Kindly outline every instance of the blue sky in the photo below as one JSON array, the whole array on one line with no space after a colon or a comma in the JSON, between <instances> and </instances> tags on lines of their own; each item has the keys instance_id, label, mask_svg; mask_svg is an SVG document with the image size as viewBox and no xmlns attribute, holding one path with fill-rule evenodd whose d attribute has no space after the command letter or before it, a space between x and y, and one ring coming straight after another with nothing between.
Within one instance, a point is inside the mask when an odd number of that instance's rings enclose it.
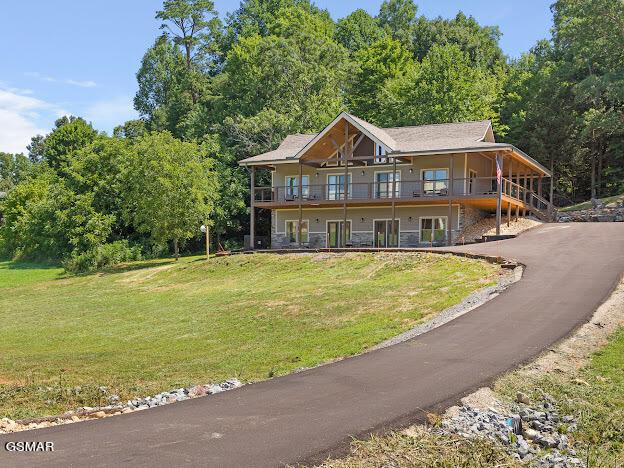
<instances>
[{"instance_id":1,"label":"blue sky","mask_svg":"<svg viewBox=\"0 0 624 468\"><path fill-rule=\"evenodd\" d=\"M154 19L154 14L162 5L162 0L18 0L4 3L0 23L4 40L0 42L0 151L15 152L24 151L32 135L48 132L57 117L67 114L80 115L92 122L96 128L110 132L114 126L137 116L132 107L132 99L136 90L135 74L143 54L159 33L159 22ZM549 8L551 0L455 0L419 0L419 13L429 17L452 17L460 10L475 17L482 25L498 25L502 32L501 46L506 54L514 58L526 51L539 39L549 37L552 18ZM372 14L377 13L382 0L316 0L316 5L328 9L335 19L345 16L357 8L364 8ZM215 0L215 6L222 16L238 7L240 0Z\"/></svg>"}]
</instances>

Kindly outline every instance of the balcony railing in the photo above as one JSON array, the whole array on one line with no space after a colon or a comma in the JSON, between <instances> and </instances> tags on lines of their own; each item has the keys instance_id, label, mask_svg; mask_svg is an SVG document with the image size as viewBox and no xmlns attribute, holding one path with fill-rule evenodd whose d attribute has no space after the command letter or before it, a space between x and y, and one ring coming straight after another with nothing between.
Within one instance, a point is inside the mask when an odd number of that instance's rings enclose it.
<instances>
[{"instance_id":1,"label":"balcony railing","mask_svg":"<svg viewBox=\"0 0 624 468\"><path fill-rule=\"evenodd\" d=\"M484 196L490 197L497 195L497 183L495 177L476 177L472 178L448 179L397 181L393 191L393 182L384 182L348 183L346 187L342 184L314 184L299 186L255 187L253 199L257 202L288 203L298 204L301 196L301 201L310 204L321 202L344 201L346 196L347 201L384 200L401 200L426 198ZM539 204L547 203L544 199L537 200L537 195L525 188L507 179L502 179L502 190L503 194L530 204L533 203L539 210Z\"/></svg>"}]
</instances>

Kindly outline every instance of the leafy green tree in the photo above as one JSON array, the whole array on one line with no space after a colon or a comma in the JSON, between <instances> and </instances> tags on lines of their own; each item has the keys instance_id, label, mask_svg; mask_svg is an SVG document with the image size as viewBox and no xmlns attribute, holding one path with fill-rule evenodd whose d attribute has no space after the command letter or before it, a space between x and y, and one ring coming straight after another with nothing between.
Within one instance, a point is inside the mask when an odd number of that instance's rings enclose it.
<instances>
[{"instance_id":1,"label":"leafy green tree","mask_svg":"<svg viewBox=\"0 0 624 468\"><path fill-rule=\"evenodd\" d=\"M496 76L473 67L467 54L455 45L436 46L432 48L419 66L412 67L408 73L388 82L379 101L387 125L418 125L436 123L491 119L496 127L498 123L498 110L496 106L502 91L502 81Z\"/></svg>"},{"instance_id":2,"label":"leafy green tree","mask_svg":"<svg viewBox=\"0 0 624 468\"><path fill-rule=\"evenodd\" d=\"M578 118L577 129L581 145L577 145L577 157L582 158L590 169L589 194L593 199L599 195L617 193L624 189L624 146L622 142L624 135L624 37L624 3L620 1L592 0L559 0L552 5L554 18L553 41L559 64L560 72L568 82L573 83L573 100L571 105Z\"/></svg>"},{"instance_id":3,"label":"leafy green tree","mask_svg":"<svg viewBox=\"0 0 624 468\"><path fill-rule=\"evenodd\" d=\"M72 117L65 117L57 120L55 129L45 137L45 141L43 145L44 151L44 159L50 166L56 170L62 169L70 163L70 160L74 152L92 143L98 136L98 132L82 118Z\"/></svg>"},{"instance_id":4,"label":"leafy green tree","mask_svg":"<svg viewBox=\"0 0 624 468\"><path fill-rule=\"evenodd\" d=\"M161 28L170 35L175 45L182 48L184 55L186 68L189 72L208 59L211 65L218 60L219 52L219 43L222 25L214 8L214 3L209 0L164 0L163 9L157 12L156 18L163 21Z\"/></svg>"},{"instance_id":5,"label":"leafy green tree","mask_svg":"<svg viewBox=\"0 0 624 468\"><path fill-rule=\"evenodd\" d=\"M29 159L33 162L39 162L44 159L45 153L45 149L44 145L45 141L45 137L42 135L37 135L31 138L31 144L27 145L28 155Z\"/></svg>"},{"instance_id":6,"label":"leafy green tree","mask_svg":"<svg viewBox=\"0 0 624 468\"><path fill-rule=\"evenodd\" d=\"M416 21L417 7L413 0L385 0L381 5L378 17L381 26L387 30L393 38L401 42L405 47L409 47L411 43L411 38L414 25Z\"/></svg>"},{"instance_id":7,"label":"leafy green tree","mask_svg":"<svg viewBox=\"0 0 624 468\"><path fill-rule=\"evenodd\" d=\"M455 44L470 57L472 64L477 67L491 70L505 65L505 57L499 45L501 34L498 27L482 26L472 17L459 12L453 19L438 18L430 21L421 16L413 28L412 49L416 57L421 60L425 57L433 45Z\"/></svg>"},{"instance_id":8,"label":"leafy green tree","mask_svg":"<svg viewBox=\"0 0 624 468\"><path fill-rule=\"evenodd\" d=\"M224 50L229 51L241 38L257 35L263 37L271 35L280 35L275 27L279 27L280 19L285 17L294 11L298 15L304 14L305 16L299 23L300 28L308 28L307 22L311 21L317 26L323 23L327 26L332 22L328 12L317 7L309 0L242 0L238 9L227 16L226 37L224 43Z\"/></svg>"},{"instance_id":9,"label":"leafy green tree","mask_svg":"<svg viewBox=\"0 0 624 468\"><path fill-rule=\"evenodd\" d=\"M126 138L132 141L145 134L147 130L144 120L128 120L124 124L116 126L113 131L113 136L119 138Z\"/></svg>"},{"instance_id":10,"label":"leafy green tree","mask_svg":"<svg viewBox=\"0 0 624 468\"><path fill-rule=\"evenodd\" d=\"M342 108L342 97L341 88L346 76L346 51L339 45L322 37L312 37L308 40L291 39L276 36L263 37L257 35L243 38L231 49L226 62L219 92L221 96L222 112L224 116L235 116L250 117L264 110L271 110L289 115L295 125L290 129L293 133L320 129L335 117Z\"/></svg>"},{"instance_id":11,"label":"leafy green tree","mask_svg":"<svg viewBox=\"0 0 624 468\"><path fill-rule=\"evenodd\" d=\"M3 205L4 224L0 228L0 243L5 253L16 259L42 260L46 261L67 258L74 252L82 252L103 244L109 236L113 219L111 215L99 213L93 208L93 195L89 193L79 195L69 190L61 178L49 169L42 168L36 176L27 179L10 191Z\"/></svg>"},{"instance_id":12,"label":"leafy green tree","mask_svg":"<svg viewBox=\"0 0 624 468\"><path fill-rule=\"evenodd\" d=\"M169 132L154 132L140 137L135 144L136 152L132 153L125 174L126 187L128 187L124 204L126 220L136 227L138 231L148 234L158 243L173 241L175 255L178 259L180 243L197 235L199 227L212 213L218 192L218 180L213 168L213 161L208 157L207 149L194 143L177 140Z\"/></svg>"},{"instance_id":13,"label":"leafy green tree","mask_svg":"<svg viewBox=\"0 0 624 468\"><path fill-rule=\"evenodd\" d=\"M381 27L378 19L371 16L364 9L357 9L346 17L339 20L336 26L336 40L352 53L371 46L374 43L382 39L385 34L385 30Z\"/></svg>"},{"instance_id":14,"label":"leafy green tree","mask_svg":"<svg viewBox=\"0 0 624 468\"><path fill-rule=\"evenodd\" d=\"M346 97L350 111L362 118L373 123L379 123L385 119L380 112L380 91L388 81L404 75L413 64L410 53L403 47L399 41L386 37L367 48L362 49L355 54L357 68L350 81L349 90Z\"/></svg>"},{"instance_id":15,"label":"leafy green tree","mask_svg":"<svg viewBox=\"0 0 624 468\"><path fill-rule=\"evenodd\" d=\"M13 154L0 152L0 192L5 192L11 189L21 181L25 179L31 170L32 166L32 162L27 157L20 153L18 154Z\"/></svg>"}]
</instances>

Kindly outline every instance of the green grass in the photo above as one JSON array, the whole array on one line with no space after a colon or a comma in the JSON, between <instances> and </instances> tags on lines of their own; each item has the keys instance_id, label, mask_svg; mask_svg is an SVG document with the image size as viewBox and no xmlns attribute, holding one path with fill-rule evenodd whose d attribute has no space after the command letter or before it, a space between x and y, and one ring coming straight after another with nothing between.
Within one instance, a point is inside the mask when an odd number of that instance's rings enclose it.
<instances>
[{"instance_id":1,"label":"green grass","mask_svg":"<svg viewBox=\"0 0 624 468\"><path fill-rule=\"evenodd\" d=\"M352 443L350 456L342 459L328 460L318 468L378 468L382 467L403 468L429 468L433 467L446 468L467 467L476 468L491 467L502 468L513 468L523 466L505 452L504 448L486 439L481 438L469 439L456 435L444 435L418 428L414 428L407 433L401 432L393 432L383 437L375 436L365 441L356 441Z\"/></svg>"},{"instance_id":2,"label":"green grass","mask_svg":"<svg viewBox=\"0 0 624 468\"><path fill-rule=\"evenodd\" d=\"M519 376L513 373L502 379L497 385L497 389L512 400L518 390L523 391L532 396L535 401L539 401L541 392L545 392L553 396L557 402L561 413L575 415L578 419L578 431L572 432L577 452L581 458L588 460L590 466L624 466L624 329L621 329L610 338L609 344L594 354L588 366L575 373L562 375L552 374L544 375L536 379L528 379L524 376Z\"/></svg>"},{"instance_id":3,"label":"green grass","mask_svg":"<svg viewBox=\"0 0 624 468\"><path fill-rule=\"evenodd\" d=\"M140 262L97 274L67 277L59 268L38 268L26 264L0 263L0 417L18 418L54 414L83 405L93 406L100 401L97 386L106 386L124 399L156 393L173 387L237 377L244 381L262 379L357 353L410 327L460 300L472 291L493 283L500 269L484 262L445 255L352 253L344 255L244 255L212 259L186 258L177 263L167 260ZM70 390L80 385L80 392Z\"/></svg>"},{"instance_id":4,"label":"green grass","mask_svg":"<svg viewBox=\"0 0 624 468\"><path fill-rule=\"evenodd\" d=\"M591 200L587 201L559 209L558 211L562 212L566 212L579 210L583 210L592 208ZM624 194L619 194L621 195L616 195L611 197L601 198L601 200L605 205L609 203L618 201L619 200L624 199Z\"/></svg>"}]
</instances>

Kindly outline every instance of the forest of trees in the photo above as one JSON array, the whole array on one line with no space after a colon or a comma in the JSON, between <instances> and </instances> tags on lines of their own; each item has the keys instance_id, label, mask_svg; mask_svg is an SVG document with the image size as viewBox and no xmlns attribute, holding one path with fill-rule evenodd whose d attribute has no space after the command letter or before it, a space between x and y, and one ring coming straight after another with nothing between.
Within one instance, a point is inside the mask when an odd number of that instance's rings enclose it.
<instances>
[{"instance_id":1,"label":"forest of trees","mask_svg":"<svg viewBox=\"0 0 624 468\"><path fill-rule=\"evenodd\" d=\"M499 47L500 30L494 26L484 26L460 12L451 19L421 17L413 0L384 0L376 17L360 9L337 21L309 0L243 0L239 8L222 20L210 0L166 0L157 15L163 26L137 68L138 89L133 103L141 119L120 123L111 136L99 133L81 118L61 118L49 135L33 137L27 156L0 153L0 191L7 193L0 206L4 219L0 229L0 252L12 258L65 261L72 269L83 269L141 256L160 255L170 249L194 249L200 236L198 227L209 216L215 243L227 246L239 245L247 228L248 173L237 165L237 160L274 149L288 133L318 132L343 109L380 126L393 126L491 119L498 141L510 141L554 171L557 205L624 192L624 2L608 0L557 0L552 6L554 25L551 39L540 41L520 58L511 61Z\"/></svg>"}]
</instances>

